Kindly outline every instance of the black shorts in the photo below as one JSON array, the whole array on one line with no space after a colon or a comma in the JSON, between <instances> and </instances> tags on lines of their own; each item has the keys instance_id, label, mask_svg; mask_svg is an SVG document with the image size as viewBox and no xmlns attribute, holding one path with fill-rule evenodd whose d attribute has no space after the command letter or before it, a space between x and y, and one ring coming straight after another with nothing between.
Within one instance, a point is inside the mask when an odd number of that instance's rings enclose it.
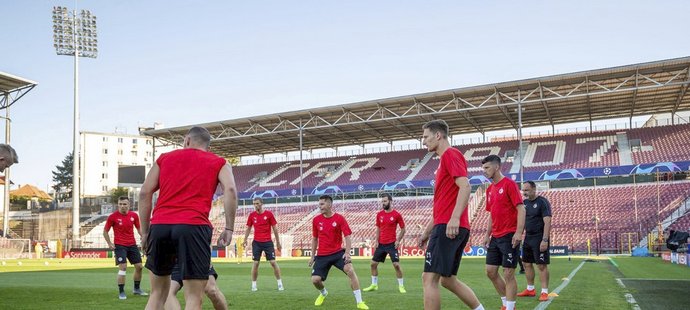
<instances>
[{"instance_id":1,"label":"black shorts","mask_svg":"<svg viewBox=\"0 0 690 310\"><path fill-rule=\"evenodd\" d=\"M275 260L275 250L274 245L272 241L264 242L252 241L252 253L253 261L260 261L261 255L264 251L267 261Z\"/></svg>"},{"instance_id":2,"label":"black shorts","mask_svg":"<svg viewBox=\"0 0 690 310\"><path fill-rule=\"evenodd\" d=\"M512 247L512 240L514 233L510 233L499 238L491 237L489 247L487 250L486 265L499 266L506 268L517 268L520 246Z\"/></svg>"},{"instance_id":3,"label":"black shorts","mask_svg":"<svg viewBox=\"0 0 690 310\"><path fill-rule=\"evenodd\" d=\"M147 257L146 268L158 276L166 276L171 275L172 271L177 263L179 266L181 275L184 280L195 279L207 279L210 267L211 255L211 250L210 246L212 231L212 227L205 225L163 224L151 225L147 241Z\"/></svg>"},{"instance_id":4,"label":"black shorts","mask_svg":"<svg viewBox=\"0 0 690 310\"><path fill-rule=\"evenodd\" d=\"M171 276L171 280L175 281L179 283L180 287L183 287L183 280L179 268L176 264L172 271ZM211 264L211 266L208 272L208 276L213 276L216 280L218 277L218 275L213 266Z\"/></svg>"},{"instance_id":5,"label":"black shorts","mask_svg":"<svg viewBox=\"0 0 690 310\"><path fill-rule=\"evenodd\" d=\"M446 224L439 224L434 226L431 234L429 240L425 255L425 259L424 272L429 272L439 274L444 277L449 277L457 274L464 249L469 239L469 230L462 227L459 228L459 233L455 238L451 239L446 236Z\"/></svg>"},{"instance_id":6,"label":"black shorts","mask_svg":"<svg viewBox=\"0 0 690 310\"><path fill-rule=\"evenodd\" d=\"M398 251L395 247L395 243L391 243L387 244L379 244L374 253L372 260L376 262L385 262L386 255L389 255L392 262L399 262L399 256Z\"/></svg>"},{"instance_id":7,"label":"black shorts","mask_svg":"<svg viewBox=\"0 0 690 310\"><path fill-rule=\"evenodd\" d=\"M548 247L546 251L542 252L540 250L540 245L542 241L543 235L536 235L534 236L526 236L523 245L523 251L522 258L523 262L528 263L533 263L546 265L550 263L550 259Z\"/></svg>"},{"instance_id":8,"label":"black shorts","mask_svg":"<svg viewBox=\"0 0 690 310\"><path fill-rule=\"evenodd\" d=\"M343 257L346 251L342 250L333 254L325 256L316 256L314 264L312 271L312 276L319 276L322 278L322 282L326 280L331 267L334 266L340 270L344 272L345 261Z\"/></svg>"},{"instance_id":9,"label":"black shorts","mask_svg":"<svg viewBox=\"0 0 690 310\"><path fill-rule=\"evenodd\" d=\"M130 264L134 265L142 262L141 253L136 245L131 246L115 245L114 253L116 265L126 264L128 259Z\"/></svg>"}]
</instances>

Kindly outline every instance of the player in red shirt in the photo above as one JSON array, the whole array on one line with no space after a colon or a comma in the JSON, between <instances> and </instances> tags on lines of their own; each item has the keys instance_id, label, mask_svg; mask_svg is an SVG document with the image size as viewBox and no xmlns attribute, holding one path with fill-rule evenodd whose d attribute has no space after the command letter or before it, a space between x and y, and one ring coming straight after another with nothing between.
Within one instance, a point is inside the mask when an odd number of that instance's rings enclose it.
<instances>
[{"instance_id":1,"label":"player in red shirt","mask_svg":"<svg viewBox=\"0 0 690 310\"><path fill-rule=\"evenodd\" d=\"M142 248L147 255L146 268L150 270L151 292L146 309L162 309L168 296L172 270L176 263L179 267L185 289L186 309L201 309L203 291L207 283L211 260L210 244L212 235L212 227L209 216L213 197L219 182L223 191L226 226L218 239L218 246L225 247L231 242L237 206L237 192L231 167L226 160L208 151L212 135L205 129L200 127L192 127L185 136L182 149L163 154L159 157L147 176L140 193L140 209L142 240ZM155 208L152 209L152 196L159 189L159 193Z\"/></svg>"},{"instance_id":2,"label":"player in red shirt","mask_svg":"<svg viewBox=\"0 0 690 310\"><path fill-rule=\"evenodd\" d=\"M144 296L149 295L140 289L140 285L142 273L142 261L140 253L135 240L133 230L136 229L141 237L141 233L139 217L137 213L130 211L130 202L128 197L124 196L118 198L118 210L113 213L107 218L103 234L107 244L111 250L114 250L116 265L119 266L117 281L119 289L119 299L127 299L124 289L127 265L127 259L131 265L135 266L133 294ZM114 243L110 241L109 231L113 227L114 235Z\"/></svg>"},{"instance_id":3,"label":"player in red shirt","mask_svg":"<svg viewBox=\"0 0 690 310\"><path fill-rule=\"evenodd\" d=\"M375 251L371 263L372 285L362 290L366 292L378 290L378 264L385 261L386 255L390 256L398 281L398 288L400 293L406 293L404 286L402 270L399 263L399 255L398 250L405 233L405 224L402 215L392 208L392 196L385 192L382 196L382 210L377 214L375 219L377 230L374 240L374 245ZM396 232L398 225L400 228L400 232L396 237Z\"/></svg>"},{"instance_id":4,"label":"player in red shirt","mask_svg":"<svg viewBox=\"0 0 690 310\"><path fill-rule=\"evenodd\" d=\"M324 195L319 198L319 207L321 214L316 216L313 220L313 226L312 256L308 264L312 268L312 283L320 292L315 302L315 306L321 306L323 303L328 293L324 285L331 267L334 266L347 274L355 297L358 309L369 309L362 299L359 281L354 268L351 262L350 252L351 248L351 230L345 218L340 214L333 212L332 207L332 197ZM345 249L343 249L343 235L345 238Z\"/></svg>"},{"instance_id":5,"label":"player in red shirt","mask_svg":"<svg viewBox=\"0 0 690 310\"><path fill-rule=\"evenodd\" d=\"M525 209L521 192L513 179L504 177L501 171L501 159L496 155L489 155L482 162L482 166L485 176L492 181L486 191L486 210L491 213L485 238L484 245L487 249L486 264L487 275L502 299L503 309L514 310L515 306L517 290L517 282L515 276L515 269L518 263L519 255L519 246L522 240L522 236L525 220ZM503 266L503 279L498 273L499 266Z\"/></svg>"},{"instance_id":6,"label":"player in red shirt","mask_svg":"<svg viewBox=\"0 0 690 310\"><path fill-rule=\"evenodd\" d=\"M281 250L282 248L277 227L277 222L272 212L263 209L263 203L262 199L257 197L253 199L253 204L255 211L250 213L247 219L247 226L242 247L246 248L248 238L253 226L254 230L254 236L252 244L253 265L251 273L252 279L251 291L258 291L257 287L258 269L262 252L265 253L266 258L274 270L274 275L277 281L279 291L283 291L284 289L281 277L281 272L279 267L276 262L275 249L271 237L271 229L275 236L277 249Z\"/></svg>"},{"instance_id":7,"label":"player in red shirt","mask_svg":"<svg viewBox=\"0 0 690 310\"><path fill-rule=\"evenodd\" d=\"M456 278L464 248L469 239L469 224L467 207L471 190L467 176L467 166L463 155L458 149L451 147L448 138L449 129L447 123L442 120L433 120L423 125L423 143L427 148L429 152L435 152L441 159L435 176L433 210L433 219L426 228L419 240L419 246L423 248L428 239L428 244L425 255L424 271L422 276L424 291L424 309L440 309L441 304L439 284L453 293L471 309L480 310L484 309L471 288Z\"/></svg>"}]
</instances>

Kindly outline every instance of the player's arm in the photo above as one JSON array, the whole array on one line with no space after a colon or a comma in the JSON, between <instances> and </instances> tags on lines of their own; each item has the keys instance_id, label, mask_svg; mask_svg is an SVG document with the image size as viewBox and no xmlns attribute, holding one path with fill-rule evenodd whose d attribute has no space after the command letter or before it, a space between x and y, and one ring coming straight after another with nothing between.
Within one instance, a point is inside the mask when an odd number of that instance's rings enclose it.
<instances>
[{"instance_id":1,"label":"player's arm","mask_svg":"<svg viewBox=\"0 0 690 310\"><path fill-rule=\"evenodd\" d=\"M550 216L545 216L547 217L543 217L544 225L544 232L542 241L540 245L540 251L543 252L547 250L551 239L550 238L551 223L552 217Z\"/></svg>"},{"instance_id":2,"label":"player's arm","mask_svg":"<svg viewBox=\"0 0 690 310\"><path fill-rule=\"evenodd\" d=\"M395 244L395 248L397 249L402 241L406 231L405 227L401 228L398 234Z\"/></svg>"},{"instance_id":3,"label":"player's arm","mask_svg":"<svg viewBox=\"0 0 690 310\"><path fill-rule=\"evenodd\" d=\"M309 261L308 265L311 267L314 263L317 250L318 246L318 237L313 237L312 240L312 244L311 248L312 248L310 261Z\"/></svg>"},{"instance_id":4,"label":"player's arm","mask_svg":"<svg viewBox=\"0 0 690 310\"><path fill-rule=\"evenodd\" d=\"M158 190L159 186L160 167L155 162L147 176L140 190L139 215L141 223L140 233L141 239L141 246L143 251L146 252L147 238L149 230L152 207L153 194Z\"/></svg>"},{"instance_id":5,"label":"player's arm","mask_svg":"<svg viewBox=\"0 0 690 310\"><path fill-rule=\"evenodd\" d=\"M464 211L468 203L471 190L469 183L468 177L455 177L455 183L459 189L454 208L449 221L447 225L446 234L448 238L455 238L459 233L459 224L460 218Z\"/></svg>"},{"instance_id":6,"label":"player's arm","mask_svg":"<svg viewBox=\"0 0 690 310\"><path fill-rule=\"evenodd\" d=\"M492 229L492 222L491 215L489 215L487 227L487 231L485 235L484 242L484 247L488 249L491 237Z\"/></svg>"},{"instance_id":7,"label":"player's arm","mask_svg":"<svg viewBox=\"0 0 690 310\"><path fill-rule=\"evenodd\" d=\"M114 249L114 246L110 239L109 235L110 227L109 222L107 222L104 228L103 234L104 238L110 249Z\"/></svg>"},{"instance_id":8,"label":"player's arm","mask_svg":"<svg viewBox=\"0 0 690 310\"><path fill-rule=\"evenodd\" d=\"M516 207L518 212L517 221L517 228L512 241L512 246L515 247L519 246L522 240L525 222L526 211L525 207L523 203L521 203Z\"/></svg>"},{"instance_id":9,"label":"player's arm","mask_svg":"<svg viewBox=\"0 0 690 310\"><path fill-rule=\"evenodd\" d=\"M272 225L272 230L273 230L276 241L276 247L278 250L282 250L281 241L280 242L279 232L277 226L278 225Z\"/></svg>"},{"instance_id":10,"label":"player's arm","mask_svg":"<svg viewBox=\"0 0 690 310\"><path fill-rule=\"evenodd\" d=\"M378 225L376 227L376 234L373 241L373 248L377 248L378 247L378 243L380 234L380 229Z\"/></svg>"},{"instance_id":11,"label":"player's arm","mask_svg":"<svg viewBox=\"0 0 690 310\"><path fill-rule=\"evenodd\" d=\"M244 248L245 246L245 249L247 245L247 241L250 233L253 227L248 225L246 229L245 228L245 233L243 243L242 243Z\"/></svg>"},{"instance_id":12,"label":"player's arm","mask_svg":"<svg viewBox=\"0 0 690 310\"><path fill-rule=\"evenodd\" d=\"M434 224L433 219L432 219L426 227L425 227L421 236L419 239L419 244L417 245L421 248L423 248L425 245L430 236L430 234L433 229Z\"/></svg>"},{"instance_id":13,"label":"player's arm","mask_svg":"<svg viewBox=\"0 0 690 310\"><path fill-rule=\"evenodd\" d=\"M218 177L224 192L224 205L226 226L218 240L218 246L228 246L231 242L234 229L235 220L237 207L238 207L238 200L236 186L231 165L226 163L220 170Z\"/></svg>"},{"instance_id":14,"label":"player's arm","mask_svg":"<svg viewBox=\"0 0 690 310\"><path fill-rule=\"evenodd\" d=\"M345 243L345 252L343 258L344 258L345 264L351 263L350 251L352 247L352 242L351 235L347 235L344 239Z\"/></svg>"}]
</instances>

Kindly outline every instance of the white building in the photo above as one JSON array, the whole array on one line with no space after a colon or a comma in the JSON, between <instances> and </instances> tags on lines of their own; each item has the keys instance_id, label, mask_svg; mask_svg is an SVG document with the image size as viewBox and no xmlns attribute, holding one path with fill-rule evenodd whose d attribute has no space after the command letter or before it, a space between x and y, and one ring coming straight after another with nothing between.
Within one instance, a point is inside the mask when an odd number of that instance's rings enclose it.
<instances>
[{"instance_id":1,"label":"white building","mask_svg":"<svg viewBox=\"0 0 690 310\"><path fill-rule=\"evenodd\" d=\"M149 171L158 156L174 149L170 146L155 145L155 155L154 151L154 142L151 137L119 133L81 132L81 144L80 172L81 180L80 184L82 197L92 197L108 195L109 191L118 187L119 173L119 168L125 167L142 166L146 174Z\"/></svg>"}]
</instances>

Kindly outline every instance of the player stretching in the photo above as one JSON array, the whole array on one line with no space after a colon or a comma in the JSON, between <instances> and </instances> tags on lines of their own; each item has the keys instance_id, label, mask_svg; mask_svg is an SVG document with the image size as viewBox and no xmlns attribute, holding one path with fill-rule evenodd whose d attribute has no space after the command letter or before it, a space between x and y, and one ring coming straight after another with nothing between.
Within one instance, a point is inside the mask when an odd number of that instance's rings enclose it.
<instances>
[{"instance_id":1,"label":"player stretching","mask_svg":"<svg viewBox=\"0 0 690 310\"><path fill-rule=\"evenodd\" d=\"M351 261L350 253L351 245L351 230L345 218L332 210L332 199L329 195L324 195L319 198L319 206L321 214L316 216L313 220L313 228L312 256L309 262L309 266L313 267L312 272L312 283L320 292L315 302L316 307L322 305L328 293L324 285L331 267L334 266L347 274L355 297L358 309L369 309L362 299L360 287L358 279ZM343 234L345 237L345 250L342 246ZM318 248L317 252L313 250Z\"/></svg>"}]
</instances>

